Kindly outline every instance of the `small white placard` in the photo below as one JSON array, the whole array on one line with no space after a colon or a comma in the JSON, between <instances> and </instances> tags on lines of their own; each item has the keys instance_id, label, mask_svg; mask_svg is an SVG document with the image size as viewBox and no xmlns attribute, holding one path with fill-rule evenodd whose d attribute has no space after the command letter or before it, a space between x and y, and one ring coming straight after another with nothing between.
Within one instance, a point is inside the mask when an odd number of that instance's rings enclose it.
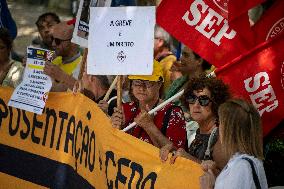
<instances>
[{"instance_id":1,"label":"small white placard","mask_svg":"<svg viewBox=\"0 0 284 189\"><path fill-rule=\"evenodd\" d=\"M81 46L85 48L88 48L88 44L89 26L89 7L107 7L111 5L111 0L80 0L80 2L78 10L76 17L76 21L72 39L72 42Z\"/></svg>"},{"instance_id":2,"label":"small white placard","mask_svg":"<svg viewBox=\"0 0 284 189\"><path fill-rule=\"evenodd\" d=\"M46 60L51 60L55 52L48 50L30 47L27 47L27 58L26 67L24 72L23 81L18 85L14 91L8 104L10 106L21 109L38 114L42 114L46 101L48 97L48 93L52 86L52 82L51 78L47 75L43 73L43 69L45 65Z\"/></svg>"},{"instance_id":3,"label":"small white placard","mask_svg":"<svg viewBox=\"0 0 284 189\"><path fill-rule=\"evenodd\" d=\"M151 75L153 68L154 35L155 15L155 7L151 6L145 7L90 7L90 22L88 47L89 49L87 63L87 73L93 75Z\"/></svg>"}]
</instances>

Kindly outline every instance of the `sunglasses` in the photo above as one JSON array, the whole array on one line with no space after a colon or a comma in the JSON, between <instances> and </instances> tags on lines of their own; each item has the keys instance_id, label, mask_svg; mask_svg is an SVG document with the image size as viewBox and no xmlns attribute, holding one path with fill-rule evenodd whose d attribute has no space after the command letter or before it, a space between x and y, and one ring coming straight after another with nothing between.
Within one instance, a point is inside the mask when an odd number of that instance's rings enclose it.
<instances>
[{"instance_id":1,"label":"sunglasses","mask_svg":"<svg viewBox=\"0 0 284 189\"><path fill-rule=\"evenodd\" d=\"M205 95L197 96L193 94L189 95L188 94L188 98L187 96L186 101L190 104L195 104L196 100L198 100L199 104L202 106L208 106L211 101L212 103L212 101L209 97Z\"/></svg>"},{"instance_id":2,"label":"sunglasses","mask_svg":"<svg viewBox=\"0 0 284 189\"><path fill-rule=\"evenodd\" d=\"M137 87L152 88L156 83L157 82L151 81L145 81L137 80L133 80L132 83L133 86L136 87Z\"/></svg>"},{"instance_id":3,"label":"sunglasses","mask_svg":"<svg viewBox=\"0 0 284 189\"><path fill-rule=\"evenodd\" d=\"M64 40L62 39L52 37L52 43L54 41L57 46L61 44L61 42L68 41L72 40L70 39L72 38Z\"/></svg>"}]
</instances>

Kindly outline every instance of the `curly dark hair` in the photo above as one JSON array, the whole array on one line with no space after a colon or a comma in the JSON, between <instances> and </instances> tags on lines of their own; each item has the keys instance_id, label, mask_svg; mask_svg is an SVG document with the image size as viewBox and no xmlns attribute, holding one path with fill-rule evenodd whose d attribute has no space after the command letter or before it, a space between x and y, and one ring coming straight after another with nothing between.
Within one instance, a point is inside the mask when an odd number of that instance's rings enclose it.
<instances>
[{"instance_id":1,"label":"curly dark hair","mask_svg":"<svg viewBox=\"0 0 284 189\"><path fill-rule=\"evenodd\" d=\"M58 15L56 13L50 12L46 12L48 13L45 13L39 16L36 22L37 23L35 23L38 28L40 27L42 23L46 21L47 17L51 17L53 18L55 22L60 23L60 19Z\"/></svg>"},{"instance_id":2,"label":"curly dark hair","mask_svg":"<svg viewBox=\"0 0 284 189\"><path fill-rule=\"evenodd\" d=\"M215 77L208 77L205 75L200 75L199 77L193 78L188 82L186 88L185 87L185 92L181 99L182 103L187 107L188 107L188 103L186 101L186 97L193 93L194 90L201 90L205 88L206 88L210 91L211 95L211 100L213 101L212 106L212 111L215 116L218 117L218 110L219 106L231 97L230 90L229 92L229 87L221 80Z\"/></svg>"}]
</instances>

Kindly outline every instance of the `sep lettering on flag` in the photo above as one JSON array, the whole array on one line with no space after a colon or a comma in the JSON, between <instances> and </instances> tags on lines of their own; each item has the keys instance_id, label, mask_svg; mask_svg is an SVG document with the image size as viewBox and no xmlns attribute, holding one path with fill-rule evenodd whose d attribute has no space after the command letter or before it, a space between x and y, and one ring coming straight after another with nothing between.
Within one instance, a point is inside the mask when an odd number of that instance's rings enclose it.
<instances>
[{"instance_id":1,"label":"sep lettering on flag","mask_svg":"<svg viewBox=\"0 0 284 189\"><path fill-rule=\"evenodd\" d=\"M113 128L109 119L97 106L94 102L82 95L74 95L71 93L50 93L47 103L42 115L39 115L22 110L10 107L7 104L12 93L12 88L0 88L0 188L10 188L33 189L37 188L78 189L82 188L86 189L139 188L143 189L150 188L158 188L169 189L174 188L185 189L189 187L193 189L199 189L199 176L203 175L200 165L184 158L178 158L173 166L168 163L161 163L159 156L159 150L153 146L121 131Z\"/></svg>"},{"instance_id":2,"label":"sep lettering on flag","mask_svg":"<svg viewBox=\"0 0 284 189\"><path fill-rule=\"evenodd\" d=\"M247 15L241 16L233 21L229 24L227 19L223 15L223 11L215 4L210 1L202 0L175 1L169 0L163 0L157 10L157 23L177 39L189 47L209 62L217 67L219 67L248 50L252 45L248 39L251 34L247 33L249 31ZM237 31L243 30L242 35Z\"/></svg>"},{"instance_id":3,"label":"sep lettering on flag","mask_svg":"<svg viewBox=\"0 0 284 189\"><path fill-rule=\"evenodd\" d=\"M274 39L264 43L258 46L250 52L245 55L241 56L225 66L216 70L216 75L229 85L235 96L245 98L251 101L254 106L256 107L262 118L263 132L265 136L284 119L284 71L283 67L284 63L284 54L282 50L284 43L284 36L283 34Z\"/></svg>"},{"instance_id":4,"label":"sep lettering on flag","mask_svg":"<svg viewBox=\"0 0 284 189\"><path fill-rule=\"evenodd\" d=\"M252 28L253 32L255 33L256 41L258 43L271 39L284 32L284 1L282 0L278 0L274 2L274 3L264 14L261 18Z\"/></svg>"}]
</instances>

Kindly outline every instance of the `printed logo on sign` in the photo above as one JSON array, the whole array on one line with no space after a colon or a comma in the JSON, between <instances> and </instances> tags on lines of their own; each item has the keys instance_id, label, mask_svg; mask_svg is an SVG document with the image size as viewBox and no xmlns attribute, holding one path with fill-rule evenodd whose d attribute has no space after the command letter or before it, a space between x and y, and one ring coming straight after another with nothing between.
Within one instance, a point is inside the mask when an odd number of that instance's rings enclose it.
<instances>
[{"instance_id":1,"label":"printed logo on sign","mask_svg":"<svg viewBox=\"0 0 284 189\"><path fill-rule=\"evenodd\" d=\"M227 13L228 11L228 0L213 0L214 3L223 11Z\"/></svg>"},{"instance_id":2,"label":"printed logo on sign","mask_svg":"<svg viewBox=\"0 0 284 189\"><path fill-rule=\"evenodd\" d=\"M272 27L268 33L267 38L266 36L266 40L272 39L274 37L281 33L284 29L284 17L282 18L275 23Z\"/></svg>"},{"instance_id":3,"label":"printed logo on sign","mask_svg":"<svg viewBox=\"0 0 284 189\"><path fill-rule=\"evenodd\" d=\"M32 55L33 54L33 50L32 49L28 49L27 52L28 55Z\"/></svg>"},{"instance_id":4,"label":"printed logo on sign","mask_svg":"<svg viewBox=\"0 0 284 189\"><path fill-rule=\"evenodd\" d=\"M117 56L118 61L122 63L126 58L126 56L124 52L122 51L120 51Z\"/></svg>"},{"instance_id":5,"label":"printed logo on sign","mask_svg":"<svg viewBox=\"0 0 284 189\"><path fill-rule=\"evenodd\" d=\"M48 97L48 93L44 93L43 97L42 95L42 100L46 103Z\"/></svg>"},{"instance_id":6,"label":"printed logo on sign","mask_svg":"<svg viewBox=\"0 0 284 189\"><path fill-rule=\"evenodd\" d=\"M281 68L281 85L284 91L284 63L283 61Z\"/></svg>"},{"instance_id":7,"label":"printed logo on sign","mask_svg":"<svg viewBox=\"0 0 284 189\"><path fill-rule=\"evenodd\" d=\"M45 60L49 61L53 61L52 60L54 57L55 53L52 51L47 51L45 55Z\"/></svg>"}]
</instances>

